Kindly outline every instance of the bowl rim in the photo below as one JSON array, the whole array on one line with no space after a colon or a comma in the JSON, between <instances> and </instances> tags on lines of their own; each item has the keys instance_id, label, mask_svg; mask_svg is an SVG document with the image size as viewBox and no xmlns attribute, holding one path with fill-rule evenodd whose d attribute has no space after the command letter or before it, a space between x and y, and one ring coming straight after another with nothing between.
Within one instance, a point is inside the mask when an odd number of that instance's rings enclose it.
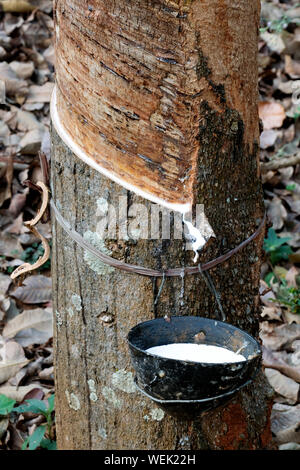
<instances>
[{"instance_id":1,"label":"bowl rim","mask_svg":"<svg viewBox=\"0 0 300 470\"><path fill-rule=\"evenodd\" d=\"M147 392L139 386L136 376L134 380L135 384L138 391L149 398L157 403L162 404L196 404L207 403L212 401L221 399L226 397L230 397L231 395L235 394L243 388L251 384L255 379L257 375L258 371L252 376L254 377L249 378L246 382L239 385L234 389L219 395L212 397L201 399L190 399L192 400L184 399L160 399L155 397Z\"/></svg>"},{"instance_id":2,"label":"bowl rim","mask_svg":"<svg viewBox=\"0 0 300 470\"><path fill-rule=\"evenodd\" d=\"M234 365L246 365L250 363L258 358L262 356L262 348L258 340L251 335L247 332L238 327L229 323L214 319L198 316L186 316L182 315L178 316L174 315L169 317L171 321L172 318L177 319L181 319L196 318L204 320L210 322L216 322L225 325L229 325L236 330L240 331L250 339L257 347L257 353L249 359L245 358L244 361L231 362L213 363L200 362L194 361L189 361L177 359L168 358L161 356L152 353L142 349L133 344L129 338L130 335L133 334L134 330L140 326L149 323L153 323L158 320L160 321L164 320L164 317L161 317L149 320L139 323L132 328L130 330L127 335L127 341L130 347L134 349L139 352L151 357L164 359L169 361L182 363L186 365L201 365L205 367L216 367ZM235 351L229 350L233 352Z\"/></svg>"}]
</instances>

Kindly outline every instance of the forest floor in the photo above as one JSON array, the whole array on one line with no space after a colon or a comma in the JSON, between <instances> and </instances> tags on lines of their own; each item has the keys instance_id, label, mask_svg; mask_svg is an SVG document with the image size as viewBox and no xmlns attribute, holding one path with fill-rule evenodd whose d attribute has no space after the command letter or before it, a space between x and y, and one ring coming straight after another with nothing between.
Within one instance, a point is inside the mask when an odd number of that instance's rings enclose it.
<instances>
[{"instance_id":1,"label":"forest floor","mask_svg":"<svg viewBox=\"0 0 300 470\"><path fill-rule=\"evenodd\" d=\"M49 102L54 83L54 66L52 0L25 0L21 2L0 1L0 286L0 449L42 448L55 449L55 426L53 422L52 401L54 390L52 342L51 275L49 261L21 283L11 280L10 274L24 262L35 263L43 253L42 241L24 225L25 221L33 218L40 204L40 194L32 183L44 179L39 156L41 152L50 161L49 116ZM261 138L261 164L265 201L270 227L265 239L265 259L262 266L261 287L262 314L260 335L263 346L263 360L266 376L276 394L271 418L274 441L281 449L300 449L300 180L300 3L292 0L262 1L261 28L259 46L259 86L260 98L259 109L263 127ZM35 227L51 243L51 228L49 220L44 220ZM29 411L24 412L22 405L26 399L32 400ZM15 403L20 405L17 411L11 412ZM16 4L22 5L22 11L16 11Z\"/></svg>"}]
</instances>

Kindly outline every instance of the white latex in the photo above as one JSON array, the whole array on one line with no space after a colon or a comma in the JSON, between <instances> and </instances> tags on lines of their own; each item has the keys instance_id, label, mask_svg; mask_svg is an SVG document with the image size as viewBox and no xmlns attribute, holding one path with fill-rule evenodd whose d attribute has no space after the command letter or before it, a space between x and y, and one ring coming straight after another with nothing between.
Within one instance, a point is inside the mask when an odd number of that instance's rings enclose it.
<instances>
[{"instance_id":1,"label":"white latex","mask_svg":"<svg viewBox=\"0 0 300 470\"><path fill-rule=\"evenodd\" d=\"M227 349L217 346L188 343L174 343L171 344L153 347L148 349L147 352L166 358L187 361L206 363L231 363L245 361L245 357L240 354L237 354Z\"/></svg>"}]
</instances>

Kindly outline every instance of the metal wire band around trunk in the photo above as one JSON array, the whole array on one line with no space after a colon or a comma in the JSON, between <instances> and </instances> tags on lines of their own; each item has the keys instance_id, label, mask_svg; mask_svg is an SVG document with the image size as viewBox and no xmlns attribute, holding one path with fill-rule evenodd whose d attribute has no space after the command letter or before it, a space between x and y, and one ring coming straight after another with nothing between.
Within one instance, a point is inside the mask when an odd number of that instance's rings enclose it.
<instances>
[{"instance_id":1,"label":"metal wire band around trunk","mask_svg":"<svg viewBox=\"0 0 300 470\"><path fill-rule=\"evenodd\" d=\"M86 242L80 234L70 227L69 223L64 219L55 205L53 199L51 199L50 204L56 219L58 223L70 237L73 240L84 249L88 251L105 264L110 266L132 274L138 274L151 277L174 277L189 274L199 274L199 266L174 268L162 271L126 263L113 258L105 254L93 246ZM226 261L252 241L258 237L264 227L266 219L266 213L264 216L257 230L252 235L230 251L216 258L201 265L201 270L204 271L208 270Z\"/></svg>"}]
</instances>

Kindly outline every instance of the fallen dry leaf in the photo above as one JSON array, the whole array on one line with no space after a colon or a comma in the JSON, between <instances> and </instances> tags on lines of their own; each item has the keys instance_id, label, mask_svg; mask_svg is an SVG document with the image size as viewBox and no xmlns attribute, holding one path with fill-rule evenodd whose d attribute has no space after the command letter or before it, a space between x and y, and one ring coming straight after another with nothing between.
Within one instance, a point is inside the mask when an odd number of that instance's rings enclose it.
<instances>
[{"instance_id":1,"label":"fallen dry leaf","mask_svg":"<svg viewBox=\"0 0 300 470\"><path fill-rule=\"evenodd\" d=\"M20 384L24 379L27 375L26 368L28 366L25 366L25 367L19 370L15 375L9 379L7 383L13 386L19 386Z\"/></svg>"},{"instance_id":2,"label":"fallen dry leaf","mask_svg":"<svg viewBox=\"0 0 300 470\"><path fill-rule=\"evenodd\" d=\"M21 27L24 22L24 18L20 15L14 15L10 13L7 13L4 17L4 30L6 34L11 35L12 32Z\"/></svg>"},{"instance_id":3,"label":"fallen dry leaf","mask_svg":"<svg viewBox=\"0 0 300 470\"><path fill-rule=\"evenodd\" d=\"M283 81L278 82L277 87L279 90L288 95L289 94L293 94L293 93L297 88L300 89L300 80L287 80L289 81L281 82Z\"/></svg>"},{"instance_id":4,"label":"fallen dry leaf","mask_svg":"<svg viewBox=\"0 0 300 470\"><path fill-rule=\"evenodd\" d=\"M276 355L270 350L263 346L263 363L264 367L273 369L277 370L288 377L289 377L298 383L300 383L300 367L296 366L292 366L287 363L284 359L289 354L284 355L283 353L277 353Z\"/></svg>"},{"instance_id":5,"label":"fallen dry leaf","mask_svg":"<svg viewBox=\"0 0 300 470\"><path fill-rule=\"evenodd\" d=\"M281 319L281 310L280 308L276 306L270 307L263 306L262 312L261 315L262 318L270 320L276 320L280 321Z\"/></svg>"},{"instance_id":6,"label":"fallen dry leaf","mask_svg":"<svg viewBox=\"0 0 300 470\"><path fill-rule=\"evenodd\" d=\"M36 377L42 368L43 359L42 357L38 357L38 358L30 363L26 366L26 373L27 377Z\"/></svg>"},{"instance_id":7,"label":"fallen dry leaf","mask_svg":"<svg viewBox=\"0 0 300 470\"><path fill-rule=\"evenodd\" d=\"M40 388L35 388L26 393L26 394L23 399L23 401L25 401L31 399L43 400L43 399L45 395L44 391Z\"/></svg>"},{"instance_id":8,"label":"fallen dry leaf","mask_svg":"<svg viewBox=\"0 0 300 470\"><path fill-rule=\"evenodd\" d=\"M32 384L25 386L21 386L17 387L5 384L0 387L0 394L3 394L10 398L15 400L18 402L22 402L27 394L37 389L37 384ZM38 387L38 389L42 391L44 394L48 392L48 390L44 388L40 387Z\"/></svg>"},{"instance_id":9,"label":"fallen dry leaf","mask_svg":"<svg viewBox=\"0 0 300 470\"><path fill-rule=\"evenodd\" d=\"M34 63L30 61L28 62L22 62L14 61L9 63L9 67L13 70L17 77L21 79L25 79L30 78L34 71Z\"/></svg>"},{"instance_id":10,"label":"fallen dry leaf","mask_svg":"<svg viewBox=\"0 0 300 470\"><path fill-rule=\"evenodd\" d=\"M51 0L31 0L31 4L33 5L40 10L47 13L51 13L53 8L53 1Z\"/></svg>"},{"instance_id":11,"label":"fallen dry leaf","mask_svg":"<svg viewBox=\"0 0 300 470\"><path fill-rule=\"evenodd\" d=\"M9 424L9 419L5 417L1 416L0 417L0 442L6 432Z\"/></svg>"},{"instance_id":12,"label":"fallen dry leaf","mask_svg":"<svg viewBox=\"0 0 300 470\"><path fill-rule=\"evenodd\" d=\"M5 274L0 272L0 297L1 295L3 296L6 294L9 287L11 283L11 280L9 276Z\"/></svg>"},{"instance_id":13,"label":"fallen dry leaf","mask_svg":"<svg viewBox=\"0 0 300 470\"><path fill-rule=\"evenodd\" d=\"M259 116L263 123L264 127L264 131L266 131L275 128L279 128L281 127L286 116L284 108L280 103L276 102L270 102L264 101L259 103Z\"/></svg>"},{"instance_id":14,"label":"fallen dry leaf","mask_svg":"<svg viewBox=\"0 0 300 470\"><path fill-rule=\"evenodd\" d=\"M44 370L40 371L39 376L41 380L53 380L54 367L52 365L51 367L43 369Z\"/></svg>"},{"instance_id":15,"label":"fallen dry leaf","mask_svg":"<svg viewBox=\"0 0 300 470\"><path fill-rule=\"evenodd\" d=\"M278 446L278 450L300 450L300 444L298 444L293 442L289 442L289 443L282 444Z\"/></svg>"},{"instance_id":16,"label":"fallen dry leaf","mask_svg":"<svg viewBox=\"0 0 300 470\"><path fill-rule=\"evenodd\" d=\"M20 313L19 312L19 311L17 307L16 308L16 303L14 299L6 297L2 300L1 301L1 307L2 309L5 313L5 318L7 321L13 318ZM1 299L1 295L0 297Z\"/></svg>"},{"instance_id":17,"label":"fallen dry leaf","mask_svg":"<svg viewBox=\"0 0 300 470\"><path fill-rule=\"evenodd\" d=\"M40 149L43 138L44 130L39 128L29 130L19 142L19 147L21 154L23 154L36 155Z\"/></svg>"},{"instance_id":18,"label":"fallen dry leaf","mask_svg":"<svg viewBox=\"0 0 300 470\"><path fill-rule=\"evenodd\" d=\"M6 227L5 232L7 232L13 234L20 234L23 230L24 229L23 222L23 213L21 213L14 221L13 223Z\"/></svg>"},{"instance_id":19,"label":"fallen dry leaf","mask_svg":"<svg viewBox=\"0 0 300 470\"><path fill-rule=\"evenodd\" d=\"M291 200L288 202L291 209L291 210L297 214L299 214L300 212L300 200L298 199L296 200Z\"/></svg>"},{"instance_id":20,"label":"fallen dry leaf","mask_svg":"<svg viewBox=\"0 0 300 470\"><path fill-rule=\"evenodd\" d=\"M26 95L28 92L28 86L26 81L18 78L15 72L12 70L7 62L2 62L0 65L0 78L5 84L5 90L7 95Z\"/></svg>"},{"instance_id":21,"label":"fallen dry leaf","mask_svg":"<svg viewBox=\"0 0 300 470\"><path fill-rule=\"evenodd\" d=\"M52 293L51 290L51 278L41 275L34 275L36 276L31 276L24 281L22 286L18 287L11 295L26 304L32 304L45 303L50 301Z\"/></svg>"},{"instance_id":22,"label":"fallen dry leaf","mask_svg":"<svg viewBox=\"0 0 300 470\"><path fill-rule=\"evenodd\" d=\"M29 89L29 92L27 98L26 103L49 103L50 101L54 85L52 82L48 82L41 86L36 85L32 85Z\"/></svg>"},{"instance_id":23,"label":"fallen dry leaf","mask_svg":"<svg viewBox=\"0 0 300 470\"><path fill-rule=\"evenodd\" d=\"M53 67L55 64L55 56L54 47L52 43L44 52L43 55L46 61L50 63Z\"/></svg>"},{"instance_id":24,"label":"fallen dry leaf","mask_svg":"<svg viewBox=\"0 0 300 470\"><path fill-rule=\"evenodd\" d=\"M1 358L0 363L0 383L6 382L8 380L12 377L23 367L30 362L26 359L23 348L17 342L13 341L4 342L2 341L2 346L0 349L0 354Z\"/></svg>"},{"instance_id":25,"label":"fallen dry leaf","mask_svg":"<svg viewBox=\"0 0 300 470\"><path fill-rule=\"evenodd\" d=\"M20 110L22 109L12 108L15 110L18 130L26 132L35 129L40 128L44 130L45 126L38 121L38 120L32 112L26 111Z\"/></svg>"},{"instance_id":26,"label":"fallen dry leaf","mask_svg":"<svg viewBox=\"0 0 300 470\"><path fill-rule=\"evenodd\" d=\"M265 41L270 50L276 52L280 54L284 51L285 47L285 43L284 42L279 34L273 34L266 31L267 32L265 32L261 34L261 38Z\"/></svg>"},{"instance_id":27,"label":"fallen dry leaf","mask_svg":"<svg viewBox=\"0 0 300 470\"><path fill-rule=\"evenodd\" d=\"M1 234L0 232L0 255L11 258L20 258L21 254L23 253L23 249L18 239L11 234L2 232Z\"/></svg>"},{"instance_id":28,"label":"fallen dry leaf","mask_svg":"<svg viewBox=\"0 0 300 470\"><path fill-rule=\"evenodd\" d=\"M292 324L284 324L276 327L270 325L269 331L265 329L261 329L260 336L264 344L269 350L275 351L287 347L296 340L300 339L300 325L294 323ZM265 324L270 322L262 322Z\"/></svg>"},{"instance_id":29,"label":"fallen dry leaf","mask_svg":"<svg viewBox=\"0 0 300 470\"><path fill-rule=\"evenodd\" d=\"M260 286L259 290L260 294L260 298L264 305L267 307L273 308L274 306L274 302L272 302L276 300L276 297L273 291L272 290L265 281L261 279L260 282Z\"/></svg>"},{"instance_id":30,"label":"fallen dry leaf","mask_svg":"<svg viewBox=\"0 0 300 470\"><path fill-rule=\"evenodd\" d=\"M268 130L264 130L261 135L260 138L260 148L262 149L266 149L270 147L274 146L278 136L277 132L272 129Z\"/></svg>"},{"instance_id":31,"label":"fallen dry leaf","mask_svg":"<svg viewBox=\"0 0 300 470\"><path fill-rule=\"evenodd\" d=\"M27 310L20 314L16 317L8 322L4 328L2 333L4 337L11 339L21 331L25 329L32 328L37 329L41 331L49 331L49 322L52 323L52 314L51 310L43 309L39 308L32 310Z\"/></svg>"},{"instance_id":32,"label":"fallen dry leaf","mask_svg":"<svg viewBox=\"0 0 300 470\"><path fill-rule=\"evenodd\" d=\"M5 439L5 442L10 450L21 450L24 442L24 438L23 438L20 430L10 422L8 428Z\"/></svg>"},{"instance_id":33,"label":"fallen dry leaf","mask_svg":"<svg viewBox=\"0 0 300 470\"><path fill-rule=\"evenodd\" d=\"M284 279L285 279L287 272L288 272L287 269L286 269L281 266L275 266L274 271L274 272L277 277L277 278Z\"/></svg>"},{"instance_id":34,"label":"fallen dry leaf","mask_svg":"<svg viewBox=\"0 0 300 470\"><path fill-rule=\"evenodd\" d=\"M296 279L299 274L299 270L294 266L292 266L288 271L286 274L285 278L289 287L297 287L297 284Z\"/></svg>"},{"instance_id":35,"label":"fallen dry leaf","mask_svg":"<svg viewBox=\"0 0 300 470\"><path fill-rule=\"evenodd\" d=\"M27 196L29 192L29 188L27 188L21 193L15 193L11 199L10 204L7 210L6 214L11 216L15 218L18 217L25 205Z\"/></svg>"},{"instance_id":36,"label":"fallen dry leaf","mask_svg":"<svg viewBox=\"0 0 300 470\"><path fill-rule=\"evenodd\" d=\"M298 61L294 61L289 55L286 55L285 58L285 70L288 75L293 78L299 78L300 76L300 65Z\"/></svg>"},{"instance_id":37,"label":"fallen dry leaf","mask_svg":"<svg viewBox=\"0 0 300 470\"><path fill-rule=\"evenodd\" d=\"M270 368L265 368L265 374L270 384L277 393L286 399L289 404L296 404L298 400L300 385L290 378L284 375L278 371Z\"/></svg>"},{"instance_id":38,"label":"fallen dry leaf","mask_svg":"<svg viewBox=\"0 0 300 470\"><path fill-rule=\"evenodd\" d=\"M272 411L271 418L271 424L272 433L274 434L276 442L280 443L284 443L291 442L300 443L300 405L294 406L290 406L282 404L275 403Z\"/></svg>"},{"instance_id":39,"label":"fallen dry leaf","mask_svg":"<svg viewBox=\"0 0 300 470\"><path fill-rule=\"evenodd\" d=\"M300 366L300 342L298 339L291 344L291 350L294 351L293 353L289 354L289 361L291 365Z\"/></svg>"},{"instance_id":40,"label":"fallen dry leaf","mask_svg":"<svg viewBox=\"0 0 300 470\"><path fill-rule=\"evenodd\" d=\"M275 230L279 230L283 227L284 223L284 222L287 218L288 215L286 210L283 204L282 205L282 200L276 196L274 196L271 202L266 203L268 217L269 217L272 223L272 225Z\"/></svg>"},{"instance_id":41,"label":"fallen dry leaf","mask_svg":"<svg viewBox=\"0 0 300 470\"><path fill-rule=\"evenodd\" d=\"M280 233L281 238L282 237L287 237L290 239L286 241L289 246L297 248L300 247L300 232L296 231L298 232L285 231L285 230Z\"/></svg>"},{"instance_id":42,"label":"fallen dry leaf","mask_svg":"<svg viewBox=\"0 0 300 470\"><path fill-rule=\"evenodd\" d=\"M296 323L300 325L300 315L298 314L291 313L290 311L286 310L284 310L283 313L283 315L285 322L289 324Z\"/></svg>"},{"instance_id":43,"label":"fallen dry leaf","mask_svg":"<svg viewBox=\"0 0 300 470\"><path fill-rule=\"evenodd\" d=\"M34 344L42 344L49 340L53 336L52 317L52 310L48 309L39 309L32 310L27 310L9 321L4 328L2 333L4 338L13 338L24 347Z\"/></svg>"}]
</instances>

